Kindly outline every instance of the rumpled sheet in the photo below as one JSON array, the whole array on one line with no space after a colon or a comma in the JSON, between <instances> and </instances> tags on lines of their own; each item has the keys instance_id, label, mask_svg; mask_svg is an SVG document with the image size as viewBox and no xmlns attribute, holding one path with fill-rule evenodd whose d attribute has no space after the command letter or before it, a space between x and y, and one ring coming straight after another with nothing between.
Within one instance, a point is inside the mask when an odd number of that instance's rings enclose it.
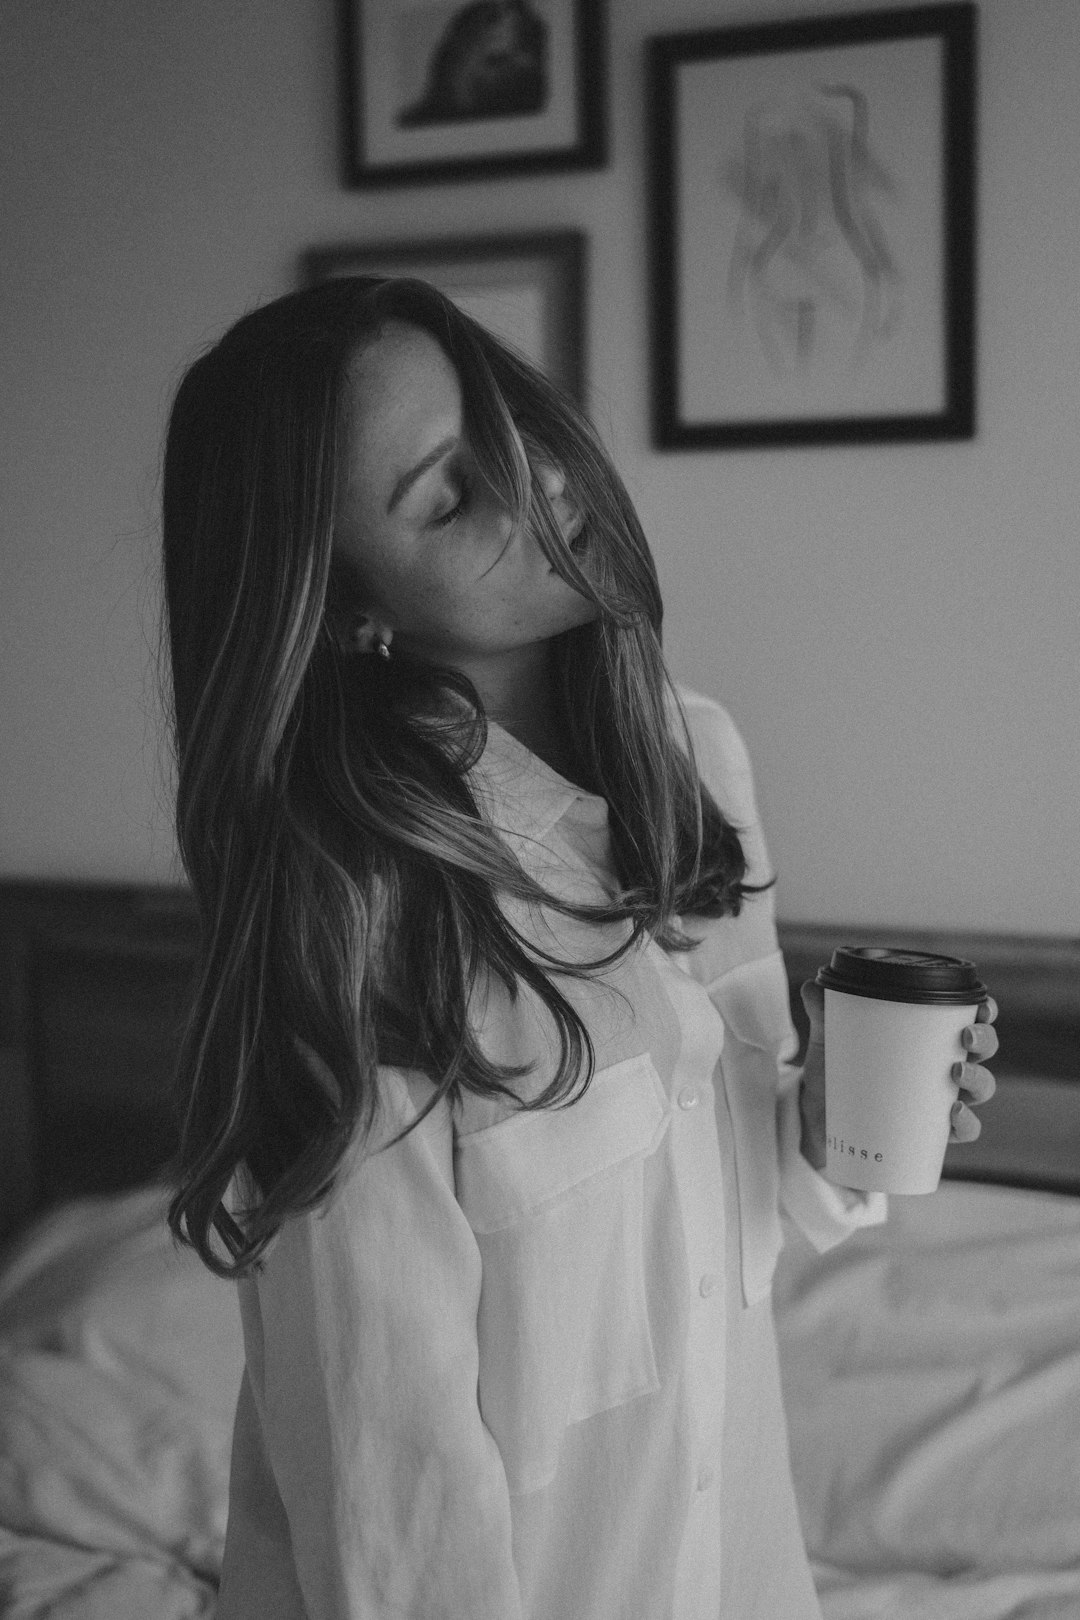
<instances>
[{"instance_id":1,"label":"rumpled sheet","mask_svg":"<svg viewBox=\"0 0 1080 1620\"><path fill-rule=\"evenodd\" d=\"M893 1198L889 1222L820 1257L794 1239L781 1262L775 1297L794 1474L805 1532L827 1620L1076 1620L1080 1613L1080 1199L970 1184L946 1183L929 1198Z\"/></svg>"},{"instance_id":2,"label":"rumpled sheet","mask_svg":"<svg viewBox=\"0 0 1080 1620\"><path fill-rule=\"evenodd\" d=\"M191 1254L174 1249L164 1224L164 1195L158 1188L118 1198L82 1201L56 1212L32 1230L0 1271L0 1612L9 1620L45 1615L73 1620L191 1620L213 1614L224 1539L231 1426L244 1355L234 1289L212 1278Z\"/></svg>"},{"instance_id":3,"label":"rumpled sheet","mask_svg":"<svg viewBox=\"0 0 1080 1620\"><path fill-rule=\"evenodd\" d=\"M144 1558L93 1552L55 1540L13 1534L0 1527L0 1613L8 1620L141 1620L212 1620L216 1606L217 1581L203 1581L182 1566Z\"/></svg>"},{"instance_id":4,"label":"rumpled sheet","mask_svg":"<svg viewBox=\"0 0 1080 1620\"><path fill-rule=\"evenodd\" d=\"M821 1257L793 1236L776 1281L777 1316L797 1492L826 1620L1077 1620L1080 1615L1080 1200L973 1185L946 1184L931 1198L893 1199L890 1220ZM0 1613L10 1620L208 1620L213 1613L225 1529L230 1435L243 1354L234 1290L210 1276L190 1252L174 1249L163 1224L164 1194L153 1190L68 1206L36 1226L0 1269Z\"/></svg>"}]
</instances>

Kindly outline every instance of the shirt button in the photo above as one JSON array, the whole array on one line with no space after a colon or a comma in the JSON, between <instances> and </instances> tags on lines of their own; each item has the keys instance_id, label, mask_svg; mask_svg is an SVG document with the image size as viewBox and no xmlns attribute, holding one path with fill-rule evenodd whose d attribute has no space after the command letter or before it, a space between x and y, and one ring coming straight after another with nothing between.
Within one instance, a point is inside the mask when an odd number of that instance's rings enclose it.
<instances>
[{"instance_id":1,"label":"shirt button","mask_svg":"<svg viewBox=\"0 0 1080 1620\"><path fill-rule=\"evenodd\" d=\"M706 1298L714 1294L720 1285L720 1279L716 1274L706 1273L701 1278L699 1284L699 1292L702 1297Z\"/></svg>"},{"instance_id":2,"label":"shirt button","mask_svg":"<svg viewBox=\"0 0 1080 1620\"><path fill-rule=\"evenodd\" d=\"M715 1473L713 1469L709 1467L704 1467L699 1472L696 1483L698 1492L703 1492L709 1489L715 1479Z\"/></svg>"},{"instance_id":3,"label":"shirt button","mask_svg":"<svg viewBox=\"0 0 1080 1620\"><path fill-rule=\"evenodd\" d=\"M678 1103L681 1109L685 1110L689 1110L697 1106L699 1100L697 1091L692 1087L686 1086L678 1094Z\"/></svg>"}]
</instances>

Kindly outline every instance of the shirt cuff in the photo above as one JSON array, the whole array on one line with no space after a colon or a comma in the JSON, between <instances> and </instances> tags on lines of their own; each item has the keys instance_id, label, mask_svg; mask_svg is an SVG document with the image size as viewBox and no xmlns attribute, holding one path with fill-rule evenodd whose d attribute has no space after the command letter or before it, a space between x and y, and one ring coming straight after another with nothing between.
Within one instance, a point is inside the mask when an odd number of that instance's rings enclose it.
<instances>
[{"instance_id":1,"label":"shirt cuff","mask_svg":"<svg viewBox=\"0 0 1080 1620\"><path fill-rule=\"evenodd\" d=\"M780 1198L785 1211L819 1253L836 1246L858 1228L883 1224L888 1212L886 1194L879 1192L865 1192L833 1185L811 1166L801 1152L801 1118L799 1106L800 1071L794 1070L782 1076L778 1105L778 1128L780 1163Z\"/></svg>"}]
</instances>

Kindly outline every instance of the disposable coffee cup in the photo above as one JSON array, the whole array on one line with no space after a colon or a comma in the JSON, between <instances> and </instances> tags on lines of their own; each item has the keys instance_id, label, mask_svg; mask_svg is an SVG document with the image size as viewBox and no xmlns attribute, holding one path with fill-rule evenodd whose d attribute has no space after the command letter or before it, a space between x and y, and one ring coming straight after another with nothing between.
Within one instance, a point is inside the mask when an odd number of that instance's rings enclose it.
<instances>
[{"instance_id":1,"label":"disposable coffee cup","mask_svg":"<svg viewBox=\"0 0 1080 1620\"><path fill-rule=\"evenodd\" d=\"M839 1186L904 1194L928 1194L938 1187L950 1130L950 1116L959 1088L950 1071L965 1056L959 1034L971 1022L987 993L972 963L956 958L895 948L842 946L816 976L825 991L826 1179Z\"/></svg>"}]
</instances>

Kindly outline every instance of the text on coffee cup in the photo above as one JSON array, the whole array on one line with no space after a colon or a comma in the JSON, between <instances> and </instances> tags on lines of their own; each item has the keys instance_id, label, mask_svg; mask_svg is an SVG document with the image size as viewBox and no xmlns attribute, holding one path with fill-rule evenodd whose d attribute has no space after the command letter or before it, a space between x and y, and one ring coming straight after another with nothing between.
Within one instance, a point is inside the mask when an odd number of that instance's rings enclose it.
<instances>
[{"instance_id":1,"label":"text on coffee cup","mask_svg":"<svg viewBox=\"0 0 1080 1620\"><path fill-rule=\"evenodd\" d=\"M826 1146L835 1152L848 1155L863 1160L872 1160L877 1163L883 1162L883 1154L845 1142L843 1138L835 1136L826 1136Z\"/></svg>"}]
</instances>

